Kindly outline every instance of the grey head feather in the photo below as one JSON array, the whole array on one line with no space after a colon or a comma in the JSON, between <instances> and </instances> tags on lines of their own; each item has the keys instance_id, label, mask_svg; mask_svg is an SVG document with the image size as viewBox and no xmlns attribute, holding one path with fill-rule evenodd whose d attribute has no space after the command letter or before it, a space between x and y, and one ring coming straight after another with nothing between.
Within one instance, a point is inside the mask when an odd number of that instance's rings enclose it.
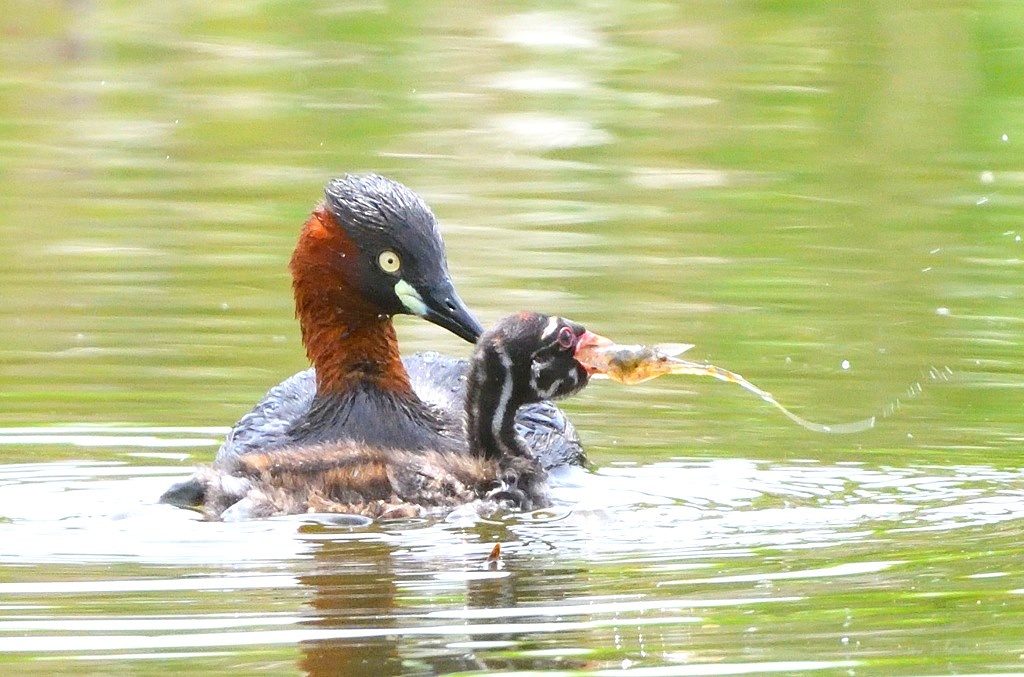
<instances>
[{"instance_id":1,"label":"grey head feather","mask_svg":"<svg viewBox=\"0 0 1024 677\"><path fill-rule=\"evenodd\" d=\"M348 175L330 181L325 188L326 206L357 246L374 258L382 249L395 249L402 257L402 277L415 286L418 282L432 278L447 277L446 257L436 218L427 204L414 192L400 183L376 174Z\"/></svg>"}]
</instances>

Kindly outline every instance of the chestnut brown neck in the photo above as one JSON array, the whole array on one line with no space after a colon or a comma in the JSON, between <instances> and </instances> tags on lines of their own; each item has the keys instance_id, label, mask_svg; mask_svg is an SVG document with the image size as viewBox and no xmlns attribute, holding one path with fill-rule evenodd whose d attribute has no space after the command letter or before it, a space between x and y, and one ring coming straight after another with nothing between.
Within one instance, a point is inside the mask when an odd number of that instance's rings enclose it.
<instances>
[{"instance_id":1,"label":"chestnut brown neck","mask_svg":"<svg viewBox=\"0 0 1024 677\"><path fill-rule=\"evenodd\" d=\"M356 284L354 268L358 250L329 212L321 204L304 225L290 263L296 312L301 328L303 344L316 372L318 397L370 386L395 393L412 394L407 372L402 364L391 316L384 315L361 295Z\"/></svg>"}]
</instances>

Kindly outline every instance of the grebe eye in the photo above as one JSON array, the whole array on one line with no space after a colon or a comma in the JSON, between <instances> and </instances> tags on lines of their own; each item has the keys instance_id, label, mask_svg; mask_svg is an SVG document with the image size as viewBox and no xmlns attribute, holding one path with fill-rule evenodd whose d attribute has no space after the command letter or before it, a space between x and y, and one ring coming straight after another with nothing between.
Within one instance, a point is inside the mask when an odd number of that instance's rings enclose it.
<instances>
[{"instance_id":1,"label":"grebe eye","mask_svg":"<svg viewBox=\"0 0 1024 677\"><path fill-rule=\"evenodd\" d=\"M559 346L566 349L573 347L575 343L576 338L575 334L571 328L567 326L563 326L558 332L557 339Z\"/></svg>"},{"instance_id":2,"label":"grebe eye","mask_svg":"<svg viewBox=\"0 0 1024 677\"><path fill-rule=\"evenodd\" d=\"M385 272L391 274L398 272L401 267L401 262L400 258L396 252L389 250L385 250L378 255L378 266Z\"/></svg>"}]
</instances>

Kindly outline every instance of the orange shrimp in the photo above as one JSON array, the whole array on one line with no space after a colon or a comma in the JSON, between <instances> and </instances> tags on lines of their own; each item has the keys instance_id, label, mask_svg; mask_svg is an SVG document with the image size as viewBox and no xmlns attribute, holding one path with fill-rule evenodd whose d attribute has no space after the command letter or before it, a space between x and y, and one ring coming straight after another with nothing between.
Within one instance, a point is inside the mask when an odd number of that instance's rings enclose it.
<instances>
[{"instance_id":1,"label":"orange shrimp","mask_svg":"<svg viewBox=\"0 0 1024 677\"><path fill-rule=\"evenodd\" d=\"M603 376L627 385L641 383L668 374L677 374L707 376L723 381L736 384L754 394L775 407L789 419L808 430L827 433L852 433L864 431L874 427L876 420L874 416L853 422L829 425L809 421L793 413L782 405L769 393L759 388L738 374L710 364L703 364L675 357L691 348L691 344L664 344L651 346L635 345L622 345L609 342L585 347L576 352L576 359L597 376Z\"/></svg>"}]
</instances>

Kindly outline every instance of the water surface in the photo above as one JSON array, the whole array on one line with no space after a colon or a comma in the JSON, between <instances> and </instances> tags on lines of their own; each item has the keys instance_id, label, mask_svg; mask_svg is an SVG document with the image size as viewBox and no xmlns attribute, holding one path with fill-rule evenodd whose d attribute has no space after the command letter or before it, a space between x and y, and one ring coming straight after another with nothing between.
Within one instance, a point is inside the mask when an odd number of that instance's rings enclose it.
<instances>
[{"instance_id":1,"label":"water surface","mask_svg":"<svg viewBox=\"0 0 1024 677\"><path fill-rule=\"evenodd\" d=\"M1024 575L1019 554L1022 497L1021 242L1024 14L1014 3L750 3L429 5L265 3L95 3L18 4L0 23L0 96L6 112L0 143L0 365L0 663L9 674L98 673L414 674L590 671L599 674L1003 674L1021 671ZM332 175L372 169L420 191L440 218L459 292L486 322L523 308L564 314L622 342L693 342L689 356L740 372L805 418L829 424L879 415L878 426L859 435L831 436L803 431L747 392L707 379L665 378L632 388L597 382L565 405L587 443L593 469L555 477L557 505L539 513L368 523L296 518L219 525L154 502L164 488L213 456L224 432L269 386L306 365L292 311L286 264L299 227ZM467 354L470 346L421 321L398 318L403 349ZM485 563L494 542L503 546L499 568Z\"/></svg>"}]
</instances>

